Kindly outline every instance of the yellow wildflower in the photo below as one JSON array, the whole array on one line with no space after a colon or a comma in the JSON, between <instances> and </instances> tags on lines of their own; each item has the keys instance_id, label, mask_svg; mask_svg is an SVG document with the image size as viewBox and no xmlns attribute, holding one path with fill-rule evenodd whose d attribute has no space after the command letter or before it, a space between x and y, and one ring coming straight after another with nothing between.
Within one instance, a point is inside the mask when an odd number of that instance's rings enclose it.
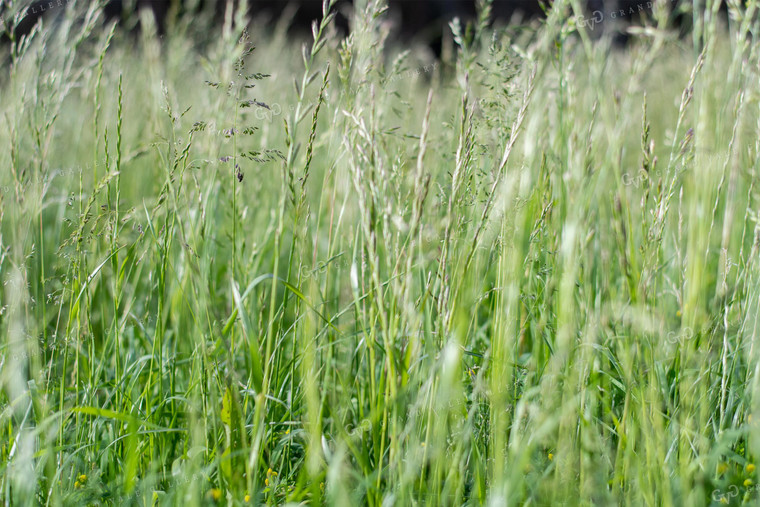
<instances>
[{"instance_id":1,"label":"yellow wildflower","mask_svg":"<svg viewBox=\"0 0 760 507\"><path fill-rule=\"evenodd\" d=\"M748 473L752 473L756 470L756 466L753 464L751 463L746 466L746 470Z\"/></svg>"},{"instance_id":2,"label":"yellow wildflower","mask_svg":"<svg viewBox=\"0 0 760 507\"><path fill-rule=\"evenodd\" d=\"M216 501L220 500L222 496L222 494L221 490L217 488L214 488L210 490L210 491L212 498Z\"/></svg>"},{"instance_id":3,"label":"yellow wildflower","mask_svg":"<svg viewBox=\"0 0 760 507\"><path fill-rule=\"evenodd\" d=\"M74 484L74 488L77 489L81 487L80 483L77 480Z\"/></svg>"},{"instance_id":4,"label":"yellow wildflower","mask_svg":"<svg viewBox=\"0 0 760 507\"><path fill-rule=\"evenodd\" d=\"M549 453L548 455L548 459L551 461L553 461L554 455L553 453Z\"/></svg>"},{"instance_id":5,"label":"yellow wildflower","mask_svg":"<svg viewBox=\"0 0 760 507\"><path fill-rule=\"evenodd\" d=\"M744 484L745 487L749 487L752 486L753 483L751 479L746 479L743 484Z\"/></svg>"},{"instance_id":6,"label":"yellow wildflower","mask_svg":"<svg viewBox=\"0 0 760 507\"><path fill-rule=\"evenodd\" d=\"M244 502L247 503L250 501L250 495L246 494L244 498Z\"/></svg>"},{"instance_id":7,"label":"yellow wildflower","mask_svg":"<svg viewBox=\"0 0 760 507\"><path fill-rule=\"evenodd\" d=\"M82 474L78 476L78 481L81 483L83 483L87 481L87 476L84 474Z\"/></svg>"}]
</instances>

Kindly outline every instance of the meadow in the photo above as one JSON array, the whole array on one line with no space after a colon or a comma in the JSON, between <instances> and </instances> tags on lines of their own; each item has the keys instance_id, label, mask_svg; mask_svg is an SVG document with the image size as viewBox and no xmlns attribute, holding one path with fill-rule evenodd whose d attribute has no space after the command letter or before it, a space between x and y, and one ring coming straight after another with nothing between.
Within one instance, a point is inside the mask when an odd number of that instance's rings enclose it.
<instances>
[{"instance_id":1,"label":"meadow","mask_svg":"<svg viewBox=\"0 0 760 507\"><path fill-rule=\"evenodd\" d=\"M161 38L147 14L137 35L106 25L97 4L70 0L64 16L3 48L0 95L0 502L4 505L691 505L753 504L759 502L757 458L760 454L760 187L760 54L758 1L729 2L727 19L713 0L693 10L693 29L685 35L668 23L668 2L655 3L651 18L623 49L582 22L579 1L557 0L544 21L505 27L491 25L486 0L473 24L452 23L439 61L424 47L395 41L380 0L358 1L348 38L337 35L328 2L311 38L300 40L286 31L286 22L262 23L230 7L221 27L202 17L179 17Z\"/></svg>"}]
</instances>

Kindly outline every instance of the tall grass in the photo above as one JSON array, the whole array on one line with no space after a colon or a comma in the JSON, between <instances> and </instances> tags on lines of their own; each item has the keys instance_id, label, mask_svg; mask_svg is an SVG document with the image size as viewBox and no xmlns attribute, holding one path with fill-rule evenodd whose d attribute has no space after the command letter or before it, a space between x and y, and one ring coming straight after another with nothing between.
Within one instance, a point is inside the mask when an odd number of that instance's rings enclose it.
<instances>
[{"instance_id":1,"label":"tall grass","mask_svg":"<svg viewBox=\"0 0 760 507\"><path fill-rule=\"evenodd\" d=\"M381 0L357 2L347 39L337 38L329 0L310 40L294 42L282 24L273 29L245 18L246 6L228 7L222 28L203 18L175 20L166 38L157 37L152 19L144 14L137 40L103 23L98 5L72 1L60 21L11 44L0 80L0 280L0 386L0 497L4 504L333 504L337 505L584 504L702 505L758 501L756 459L760 452L758 377L760 104L757 3L729 3L729 22L720 16L717 1L696 10L693 36L676 38L664 9L621 50L577 25L580 3L557 1L544 22L527 30L490 28L488 1L479 2L481 17L474 24L451 23L452 53L437 62L423 47L405 50L394 43Z\"/></svg>"}]
</instances>

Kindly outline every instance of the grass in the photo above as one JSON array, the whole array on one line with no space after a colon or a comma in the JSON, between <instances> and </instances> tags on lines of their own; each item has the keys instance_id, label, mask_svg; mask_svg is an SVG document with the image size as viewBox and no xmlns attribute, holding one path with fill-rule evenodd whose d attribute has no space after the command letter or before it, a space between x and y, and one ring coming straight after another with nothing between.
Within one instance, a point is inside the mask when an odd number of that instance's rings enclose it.
<instances>
[{"instance_id":1,"label":"grass","mask_svg":"<svg viewBox=\"0 0 760 507\"><path fill-rule=\"evenodd\" d=\"M370 0L355 11L350 36L339 40L327 14L302 46L279 25L271 29L229 8L223 27L210 28L207 20L181 18L159 39L148 16L136 41L102 22L97 5L71 1L63 18L8 47L0 83L0 281L0 497L6 505L191 505L292 504L369 505L714 505L758 502L756 459L760 454L758 350L760 219L760 97L757 2L730 3L727 22L713 1L693 14L695 29L683 39L667 24L663 10L621 50L574 23L580 5L559 0L545 21L526 30L490 28L486 1L481 19L466 28L455 23L440 62L422 48L401 49L390 39L381 1Z\"/></svg>"}]
</instances>

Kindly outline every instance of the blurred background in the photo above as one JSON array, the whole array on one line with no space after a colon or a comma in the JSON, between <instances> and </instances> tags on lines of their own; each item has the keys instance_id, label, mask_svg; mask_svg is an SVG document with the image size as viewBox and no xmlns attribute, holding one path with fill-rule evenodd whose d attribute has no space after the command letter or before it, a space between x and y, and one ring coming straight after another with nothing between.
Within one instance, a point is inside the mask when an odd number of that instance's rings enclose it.
<instances>
[{"instance_id":1,"label":"blurred background","mask_svg":"<svg viewBox=\"0 0 760 507\"><path fill-rule=\"evenodd\" d=\"M436 54L440 54L441 41L448 33L447 26L454 18L459 18L463 24L476 18L479 4L487 5L480 0L388 0L389 18L393 34L405 42L418 42L428 45ZM235 8L240 0L102 0L108 20L118 19L122 28L129 31L137 31L140 27L140 11L147 10L153 14L159 34L165 34L182 13L212 17L217 22L222 22L228 5ZM597 38L607 32L618 43L625 43L627 28L633 24L639 24L651 18L655 2L646 0L581 0L578 4L581 12L576 14L576 22L587 27L592 38ZM70 7L74 0L1 0L0 5L4 41L23 38L42 18L48 24ZM286 22L293 33L310 34L312 22L322 16L322 0L248 0L250 15L256 18ZM543 17L552 3L533 0L494 0L490 6L491 22L500 25L518 25ZM680 26L690 23L690 1L666 0L660 4L670 11L672 20ZM354 2L350 0L339 0L337 8L336 28L348 34L350 14Z\"/></svg>"}]
</instances>

